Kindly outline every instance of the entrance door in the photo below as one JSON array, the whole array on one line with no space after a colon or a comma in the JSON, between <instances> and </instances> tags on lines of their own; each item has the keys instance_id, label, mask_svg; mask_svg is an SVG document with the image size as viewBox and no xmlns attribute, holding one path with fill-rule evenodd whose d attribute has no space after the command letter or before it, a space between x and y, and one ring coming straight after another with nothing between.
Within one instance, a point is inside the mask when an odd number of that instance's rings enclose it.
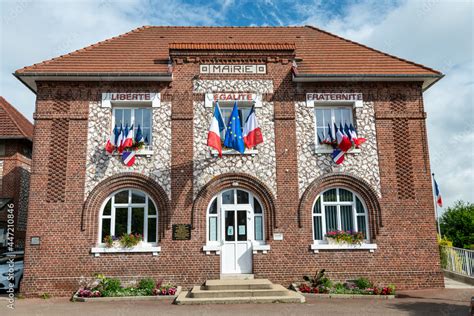
<instances>
[{"instance_id":1,"label":"entrance door","mask_svg":"<svg viewBox=\"0 0 474 316\"><path fill-rule=\"evenodd\" d=\"M223 244L221 250L221 271L223 274L238 273L252 273L252 244L249 230L251 218L251 211L247 209L236 208L235 206L231 208L229 206L222 209L222 225L223 231L221 236L223 236Z\"/></svg>"}]
</instances>

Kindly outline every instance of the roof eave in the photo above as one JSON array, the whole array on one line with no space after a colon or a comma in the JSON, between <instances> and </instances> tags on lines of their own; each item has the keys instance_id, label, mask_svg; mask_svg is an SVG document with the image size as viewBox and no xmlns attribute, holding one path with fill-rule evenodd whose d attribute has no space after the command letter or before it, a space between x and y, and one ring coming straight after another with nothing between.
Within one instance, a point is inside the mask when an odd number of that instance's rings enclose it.
<instances>
[{"instance_id":1,"label":"roof eave","mask_svg":"<svg viewBox=\"0 0 474 316\"><path fill-rule=\"evenodd\" d=\"M37 90L36 82L39 81L163 81L168 82L172 81L173 77L171 73L135 73L129 72L125 73L107 72L77 73L66 73L62 72L56 73L45 73L37 72L19 73L17 72L12 74L34 93L36 94Z\"/></svg>"},{"instance_id":2,"label":"roof eave","mask_svg":"<svg viewBox=\"0 0 474 316\"><path fill-rule=\"evenodd\" d=\"M364 82L387 81L394 81L398 82L403 81L416 81L423 82L422 89L425 91L439 80L445 76L442 74L425 75L419 74L301 74L293 75L293 82L319 82L330 81L334 82L341 81L345 82L349 81L354 82Z\"/></svg>"}]
</instances>

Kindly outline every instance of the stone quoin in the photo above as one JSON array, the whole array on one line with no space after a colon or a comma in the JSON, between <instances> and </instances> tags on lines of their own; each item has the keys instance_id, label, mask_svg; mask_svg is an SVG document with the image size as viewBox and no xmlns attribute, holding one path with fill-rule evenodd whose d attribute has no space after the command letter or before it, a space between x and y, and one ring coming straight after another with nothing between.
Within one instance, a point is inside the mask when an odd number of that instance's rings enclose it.
<instances>
[{"instance_id":1,"label":"stone quoin","mask_svg":"<svg viewBox=\"0 0 474 316\"><path fill-rule=\"evenodd\" d=\"M423 92L443 76L439 71L374 50L310 26L271 28L221 27L144 27L55 59L17 70L15 76L37 94L33 157L25 251L25 272L21 290L29 297L40 294L69 295L78 288L80 279L99 272L126 282L150 276L188 288L226 274L250 274L287 286L323 268L337 282L366 276L376 283L394 284L400 289L443 287L443 281L436 239ZM242 154L224 147L222 159L206 143L217 100L227 125L235 101L239 108L239 119L244 125L253 106L264 141ZM136 151L135 163L128 168L118 152L106 153L105 145L115 127L132 127L135 136L139 126L144 145ZM341 127L347 130L351 127L367 141L358 148L349 149L342 164L336 165L331 158L333 147L322 142ZM360 246L351 246L329 243L325 235L332 230L362 231L364 239ZM120 236L127 233L140 233L144 240L133 248L107 247L103 239L110 235ZM185 238L176 236L177 227Z\"/></svg>"}]
</instances>

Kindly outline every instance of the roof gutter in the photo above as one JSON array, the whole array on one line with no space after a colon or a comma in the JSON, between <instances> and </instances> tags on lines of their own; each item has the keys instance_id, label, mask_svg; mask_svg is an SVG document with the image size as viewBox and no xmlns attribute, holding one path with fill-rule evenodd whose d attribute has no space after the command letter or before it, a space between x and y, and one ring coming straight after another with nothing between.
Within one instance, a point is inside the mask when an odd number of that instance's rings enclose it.
<instances>
[{"instance_id":1,"label":"roof gutter","mask_svg":"<svg viewBox=\"0 0 474 316\"><path fill-rule=\"evenodd\" d=\"M68 73L61 72L59 73L16 73L18 72L12 74L36 95L37 89L36 81L41 81L113 81L163 81L168 82L172 81L173 77L171 73L118 73L114 72Z\"/></svg>"},{"instance_id":2,"label":"roof gutter","mask_svg":"<svg viewBox=\"0 0 474 316\"><path fill-rule=\"evenodd\" d=\"M445 76L443 74L435 75L427 75L405 74L298 74L293 76L293 82L323 82L334 81L332 82L340 81L349 82L347 81L356 82L361 82L368 81L366 82L383 81L394 81L398 82L407 81L419 81L423 82L423 92L425 91L439 80Z\"/></svg>"}]
</instances>

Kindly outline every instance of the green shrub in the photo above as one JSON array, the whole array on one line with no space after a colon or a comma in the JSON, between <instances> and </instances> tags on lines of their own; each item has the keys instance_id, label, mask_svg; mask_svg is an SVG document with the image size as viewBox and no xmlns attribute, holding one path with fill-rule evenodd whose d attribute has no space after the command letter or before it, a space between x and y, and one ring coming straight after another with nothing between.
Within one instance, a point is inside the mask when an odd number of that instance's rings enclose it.
<instances>
[{"instance_id":1,"label":"green shrub","mask_svg":"<svg viewBox=\"0 0 474 316\"><path fill-rule=\"evenodd\" d=\"M325 276L325 268L321 270L316 272L313 276L309 276L307 275L303 277L304 280L310 283L312 287L318 287L322 286L328 288L332 286L332 283L329 278Z\"/></svg>"},{"instance_id":2,"label":"green shrub","mask_svg":"<svg viewBox=\"0 0 474 316\"><path fill-rule=\"evenodd\" d=\"M152 294L155 287L156 287L156 283L153 279L149 278L145 278L140 280L138 285L138 289L142 290L149 295L151 295Z\"/></svg>"},{"instance_id":3,"label":"green shrub","mask_svg":"<svg viewBox=\"0 0 474 316\"><path fill-rule=\"evenodd\" d=\"M355 280L354 281L355 285L360 289L365 289L374 287L373 286L373 284L366 278L361 277Z\"/></svg>"}]
</instances>

